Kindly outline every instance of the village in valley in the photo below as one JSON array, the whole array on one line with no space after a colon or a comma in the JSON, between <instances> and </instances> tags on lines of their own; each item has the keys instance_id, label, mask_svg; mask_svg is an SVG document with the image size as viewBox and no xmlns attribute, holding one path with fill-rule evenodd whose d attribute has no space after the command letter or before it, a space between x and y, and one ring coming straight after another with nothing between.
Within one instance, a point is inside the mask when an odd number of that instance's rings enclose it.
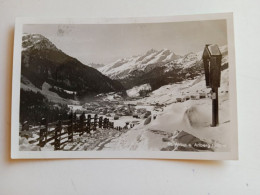
<instances>
[{"instance_id":1,"label":"village in valley","mask_svg":"<svg viewBox=\"0 0 260 195\"><path fill-rule=\"evenodd\" d=\"M208 91L208 93L203 90L199 92L197 89L196 94L189 95L189 92L184 92L180 93L179 97L175 98L170 102L163 103L159 101L149 102L149 98L152 93L148 90L149 91L142 91L142 94L136 97L128 97L126 98L122 97L122 93L111 92L107 94L99 94L94 98L97 100L90 101L82 105L68 105L70 112L76 113L78 117L83 114L87 117L88 115L92 115L93 118L95 114L104 118L108 118L110 122L113 122L115 127L118 127L122 129L128 129L140 124L140 122L147 123L148 125L148 121L156 119L157 115L161 113L165 107L172 103L179 103L184 102L190 100L197 100L212 96Z\"/></svg>"}]
</instances>

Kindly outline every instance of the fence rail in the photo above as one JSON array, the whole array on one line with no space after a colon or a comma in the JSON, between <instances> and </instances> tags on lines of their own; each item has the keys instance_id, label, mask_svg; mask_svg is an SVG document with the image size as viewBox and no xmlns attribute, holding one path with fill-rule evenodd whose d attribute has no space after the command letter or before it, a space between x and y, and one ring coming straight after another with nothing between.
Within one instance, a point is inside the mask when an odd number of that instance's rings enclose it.
<instances>
[{"instance_id":1,"label":"fence rail","mask_svg":"<svg viewBox=\"0 0 260 195\"><path fill-rule=\"evenodd\" d=\"M49 141L51 145L54 145L54 150L60 150L64 144L69 142L73 142L73 137L76 132L81 136L85 133L89 133L98 129L96 128L103 129L115 129L119 131L122 130L122 127L114 127L114 122L110 122L108 118L103 118L102 116L98 117L97 113L93 118L89 113L86 118L84 113L77 117L76 114L71 113L69 116L69 120L60 120L50 123L44 118L40 121L39 129L40 127L39 134L39 138L30 142L30 143L34 143L38 142L39 147L44 147ZM22 132L25 132L29 130L29 125L26 121L22 126ZM54 128L53 131L49 129Z\"/></svg>"}]
</instances>

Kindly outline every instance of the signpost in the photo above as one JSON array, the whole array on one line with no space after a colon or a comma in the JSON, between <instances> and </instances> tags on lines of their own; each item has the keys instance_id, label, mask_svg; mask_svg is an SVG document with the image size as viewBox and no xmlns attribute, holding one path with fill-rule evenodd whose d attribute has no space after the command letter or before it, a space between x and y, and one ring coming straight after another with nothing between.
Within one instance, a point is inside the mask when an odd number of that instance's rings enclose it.
<instances>
[{"instance_id":1,"label":"signpost","mask_svg":"<svg viewBox=\"0 0 260 195\"><path fill-rule=\"evenodd\" d=\"M212 101L212 125L210 126L214 127L218 125L219 123L219 118L218 97L218 88L220 87L221 73L221 65L222 55L219 49L219 47L215 44L207 44L204 49L203 56L202 55L205 73L206 87L212 89L211 93Z\"/></svg>"}]
</instances>

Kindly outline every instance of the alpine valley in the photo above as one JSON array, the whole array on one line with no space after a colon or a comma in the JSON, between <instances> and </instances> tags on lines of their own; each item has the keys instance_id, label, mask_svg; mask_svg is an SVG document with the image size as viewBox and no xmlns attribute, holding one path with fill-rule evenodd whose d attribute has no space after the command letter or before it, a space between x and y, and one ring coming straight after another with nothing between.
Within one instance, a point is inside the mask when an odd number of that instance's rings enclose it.
<instances>
[{"instance_id":1,"label":"alpine valley","mask_svg":"<svg viewBox=\"0 0 260 195\"><path fill-rule=\"evenodd\" d=\"M54 45L50 40L40 34L24 34L22 44L21 83L20 104L20 124L21 130L28 122L31 126L29 131L20 131L20 150L55 150L53 144L47 141L44 145L38 145L41 126L38 122L45 118L48 122L47 129L53 132L58 128L53 126L59 121L64 121L61 138L63 141L59 148L66 151L101 150L109 150L170 151L230 151L230 140L229 85L228 50L226 45L219 47L222 55L221 70L221 86L219 90L219 102L220 122L219 126L213 128L210 126L211 120L211 94L210 89L206 87L202 56L202 52L191 52L185 55L179 55L168 49L156 50L152 49L139 55L120 59L108 64L93 63L85 64L65 53ZM72 119L71 114L75 116L70 126L75 128L73 139L69 141L66 135L68 131L65 122ZM110 128L102 126L102 118L114 125ZM206 148L194 146L193 143L210 146ZM97 116L101 121L101 125L97 127Z\"/></svg>"}]
</instances>

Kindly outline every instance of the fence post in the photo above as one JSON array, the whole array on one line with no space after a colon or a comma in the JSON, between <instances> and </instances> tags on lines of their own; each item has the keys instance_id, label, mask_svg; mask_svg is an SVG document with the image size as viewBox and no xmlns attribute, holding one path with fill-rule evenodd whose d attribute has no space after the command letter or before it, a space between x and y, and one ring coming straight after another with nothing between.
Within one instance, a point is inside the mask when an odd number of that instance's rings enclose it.
<instances>
[{"instance_id":1,"label":"fence post","mask_svg":"<svg viewBox=\"0 0 260 195\"><path fill-rule=\"evenodd\" d=\"M106 129L106 120L108 119L104 118L103 123L103 129Z\"/></svg>"},{"instance_id":2,"label":"fence post","mask_svg":"<svg viewBox=\"0 0 260 195\"><path fill-rule=\"evenodd\" d=\"M77 115L75 111L73 114L73 132L77 132L78 125L77 122Z\"/></svg>"},{"instance_id":3,"label":"fence post","mask_svg":"<svg viewBox=\"0 0 260 195\"><path fill-rule=\"evenodd\" d=\"M84 128L85 124L85 118L86 120L85 116L85 112L84 112L80 115L79 128L80 133L81 131L80 135L82 135L84 133L85 127Z\"/></svg>"},{"instance_id":4,"label":"fence post","mask_svg":"<svg viewBox=\"0 0 260 195\"><path fill-rule=\"evenodd\" d=\"M73 140L73 122L74 116L73 118L73 113L72 110L69 116L69 120L71 121L69 121L68 130L68 141L72 142Z\"/></svg>"},{"instance_id":5,"label":"fence post","mask_svg":"<svg viewBox=\"0 0 260 195\"><path fill-rule=\"evenodd\" d=\"M60 150L60 144L61 136L62 124L61 120L59 120L57 126L55 130L55 139L54 146L54 150Z\"/></svg>"},{"instance_id":6,"label":"fence post","mask_svg":"<svg viewBox=\"0 0 260 195\"><path fill-rule=\"evenodd\" d=\"M45 139L44 144L46 143L48 134L48 124L46 118L45 118L43 119L42 120L42 124L44 127L43 126L44 130L44 132L45 136L44 134Z\"/></svg>"},{"instance_id":7,"label":"fence post","mask_svg":"<svg viewBox=\"0 0 260 195\"><path fill-rule=\"evenodd\" d=\"M40 131L39 142L39 146L42 147L44 146L47 140L47 131L48 127L47 124L47 120L44 118L42 118L40 124Z\"/></svg>"},{"instance_id":8,"label":"fence post","mask_svg":"<svg viewBox=\"0 0 260 195\"><path fill-rule=\"evenodd\" d=\"M99 128L102 128L103 117L101 117L103 116L99 117Z\"/></svg>"},{"instance_id":9,"label":"fence post","mask_svg":"<svg viewBox=\"0 0 260 195\"><path fill-rule=\"evenodd\" d=\"M88 114L87 123L87 131L86 129L87 133L90 133L91 120L91 116L92 115Z\"/></svg>"},{"instance_id":10,"label":"fence post","mask_svg":"<svg viewBox=\"0 0 260 195\"><path fill-rule=\"evenodd\" d=\"M93 130L96 130L97 124L98 115L96 114L95 113L94 119L94 123Z\"/></svg>"},{"instance_id":11,"label":"fence post","mask_svg":"<svg viewBox=\"0 0 260 195\"><path fill-rule=\"evenodd\" d=\"M41 128L41 124L40 126L40 130L39 137L39 146L42 147L44 146L44 129Z\"/></svg>"},{"instance_id":12,"label":"fence post","mask_svg":"<svg viewBox=\"0 0 260 195\"><path fill-rule=\"evenodd\" d=\"M109 118L107 118L107 129L110 129L109 120Z\"/></svg>"},{"instance_id":13,"label":"fence post","mask_svg":"<svg viewBox=\"0 0 260 195\"><path fill-rule=\"evenodd\" d=\"M108 126L109 120L110 119L106 118L104 120L104 128L107 129L108 129Z\"/></svg>"}]
</instances>

